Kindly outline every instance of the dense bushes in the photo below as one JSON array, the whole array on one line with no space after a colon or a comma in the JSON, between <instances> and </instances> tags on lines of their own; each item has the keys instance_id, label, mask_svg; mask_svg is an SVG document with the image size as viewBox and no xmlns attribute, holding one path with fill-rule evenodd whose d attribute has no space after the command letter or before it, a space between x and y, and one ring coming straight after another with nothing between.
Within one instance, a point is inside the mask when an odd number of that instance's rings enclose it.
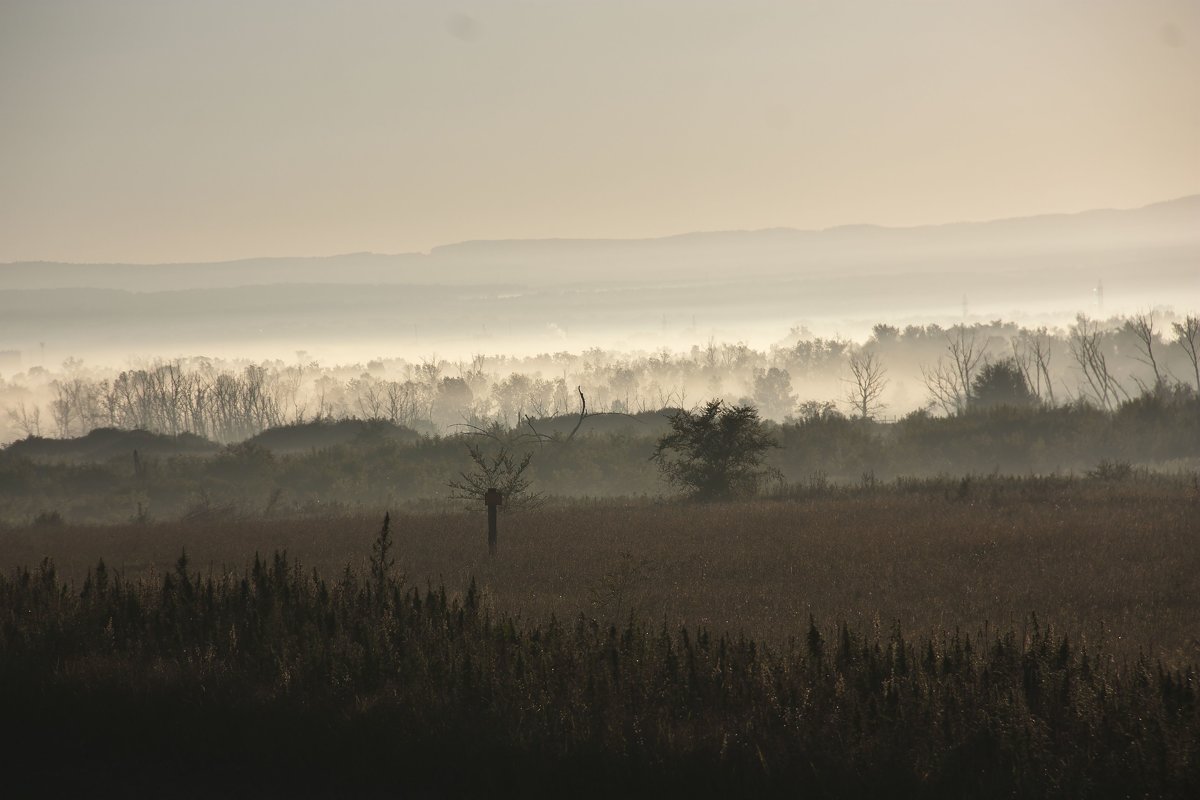
<instances>
[{"instance_id":1,"label":"dense bushes","mask_svg":"<svg viewBox=\"0 0 1200 800\"><path fill-rule=\"evenodd\" d=\"M1104 458L1147 464L1200 458L1200 399L1189 391L1143 396L1110 413L1085 405L1024 408L1002 405L949 417L934 417L919 411L889 425L832 416L818 416L780 427L782 449L776 453L777 465L794 480L817 469L842 480L855 480L867 469L882 477L983 472L1020 473L1083 472Z\"/></svg>"},{"instance_id":2,"label":"dense bushes","mask_svg":"<svg viewBox=\"0 0 1200 800\"><path fill-rule=\"evenodd\" d=\"M69 442L54 442L52 450L38 450L44 440L26 440L0 452L0 519L23 523L42 511L57 509L69 520L125 521L138 514L139 506L158 518L176 518L202 500L254 514L269 504L275 514L336 505L373 508L397 502L448 498L447 482L470 466L466 445L479 437L424 437L386 423L343 423L280 429L208 456L154 456L175 442L160 442L144 432L128 432L130 448L123 452L108 431L100 457L83 439L75 450ZM767 452L765 466L789 485L814 479L858 483L867 474L877 479L991 472L1014 474L1084 473L1104 459L1142 465L1194 466L1200 458L1200 401L1190 390L1159 390L1127 403L1111 414L1086 405L1040 408L995 407L951 417L935 417L919 411L891 424L847 418L835 413L815 413L786 424L764 423L780 447ZM528 473L535 490L550 497L658 494L666 490L651 459L657 438L667 427L664 416L602 416L590 418L577 437L566 436L579 418L533 421L538 435L495 431L500 438L509 437L513 454L534 453ZM134 446L144 455L133 459Z\"/></svg>"}]
</instances>

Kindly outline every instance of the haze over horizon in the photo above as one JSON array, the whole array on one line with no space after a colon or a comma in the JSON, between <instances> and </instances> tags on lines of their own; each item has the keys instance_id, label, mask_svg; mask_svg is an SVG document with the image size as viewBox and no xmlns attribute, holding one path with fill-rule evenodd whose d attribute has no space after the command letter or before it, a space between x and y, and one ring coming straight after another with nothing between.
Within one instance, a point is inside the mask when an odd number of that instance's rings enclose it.
<instances>
[{"instance_id":1,"label":"haze over horizon","mask_svg":"<svg viewBox=\"0 0 1200 800\"><path fill-rule=\"evenodd\" d=\"M933 3L627 2L461 2L452 6L358 2L334 5L286 2L175 4L122 0L102 4L8 0L0 5L0 104L7 110L0 147L0 261L174 263L357 252L410 253L457 242L504 239L641 239L698 231L823 228L864 224L903 227L1143 206L1200 192L1200 2Z\"/></svg>"},{"instance_id":2,"label":"haze over horizon","mask_svg":"<svg viewBox=\"0 0 1200 800\"><path fill-rule=\"evenodd\" d=\"M119 261L107 262L57 261L49 259L28 259L0 262L9 265L46 263L70 265L107 264L134 267L212 265L242 262L319 260L366 256L427 256L462 246L569 243L574 244L633 244L668 241L699 236L784 233L797 234L824 234L858 230L877 230L883 232L911 232L919 230L933 231L960 226L983 226L1036 220L1080 217L1096 212L1132 212L1184 203L1200 202L1200 192L1173 198L1167 198L1138 207L1121 207L1091 208L1041 214L1018 215L993 219L959 219L908 225L887 225L868 221L850 222L816 228L806 228L791 226L766 226L732 229L685 230L649 236L573 237L552 236L523 238L512 237L472 238L436 243L423 250L386 252L366 250L349 250L341 252L296 254L288 253L241 256L209 261L189 261L173 260L157 262Z\"/></svg>"}]
</instances>

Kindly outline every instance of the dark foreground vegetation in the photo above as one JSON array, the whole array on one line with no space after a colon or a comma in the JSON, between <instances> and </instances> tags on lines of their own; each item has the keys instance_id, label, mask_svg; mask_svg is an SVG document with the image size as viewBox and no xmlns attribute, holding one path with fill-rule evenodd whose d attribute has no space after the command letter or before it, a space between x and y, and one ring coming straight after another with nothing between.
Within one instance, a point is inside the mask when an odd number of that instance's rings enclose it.
<instances>
[{"instance_id":1,"label":"dark foreground vegetation","mask_svg":"<svg viewBox=\"0 0 1200 800\"><path fill-rule=\"evenodd\" d=\"M8 754L27 766L48 757L71 768L51 781L35 769L10 771L5 781L24 790L153 790L155 794L342 795L358 793L650 795L668 792L698 796L1189 797L1200 791L1200 711L1194 667L1171 668L1145 657L1117 662L1031 618L1022 627L974 634L956 630L911 638L898 628L876 636L844 625L818 626L778 646L709 631L631 622L608 626L583 617L533 624L487 608L473 583L461 596L405 587L379 568L324 578L277 554L238 576L202 577L183 560L161 580L125 582L99 565L78 591L63 586L48 563L0 582L2 701L6 724L23 735Z\"/></svg>"},{"instance_id":2,"label":"dark foreground vegetation","mask_svg":"<svg viewBox=\"0 0 1200 800\"><path fill-rule=\"evenodd\" d=\"M478 514L404 514L392 519L385 539L375 517L16 529L0 532L7 573L0 581L0 714L20 740L6 751L8 786L18 792L124 791L172 795L314 796L575 795L1042 797L1193 797L1200 789L1200 706L1198 700L1200 490L1191 479L1133 475L1121 480L1048 478L905 481L885 486L798 488L790 499L695 506L606 502L557 507L504 517L500 557L487 559ZM272 542L290 549L225 569ZM61 556L27 570L38 552Z\"/></svg>"}]
</instances>

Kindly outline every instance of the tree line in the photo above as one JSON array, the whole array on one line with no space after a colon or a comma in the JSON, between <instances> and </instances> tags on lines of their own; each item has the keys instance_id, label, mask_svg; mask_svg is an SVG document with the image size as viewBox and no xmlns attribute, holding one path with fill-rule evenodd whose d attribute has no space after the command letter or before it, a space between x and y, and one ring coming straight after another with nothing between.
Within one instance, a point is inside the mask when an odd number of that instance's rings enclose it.
<instances>
[{"instance_id":1,"label":"tree line","mask_svg":"<svg viewBox=\"0 0 1200 800\"><path fill-rule=\"evenodd\" d=\"M737 405L753 405L763 417L780 421L830 413L876 420L921 409L952 416L996 404L1058 406L1078 403L1110 411L1141 394L1174 390L1200 392L1200 315L1169 320L1150 312L1101 322L1081 315L1067 329L1025 328L1000 321L948 327L876 325L866 342L814 337L797 328L782 342L760 351L741 343L708 343L685 352L617 353L597 349L524 358L479 355L454 362L432 358L416 364L397 359L328 368L315 362L236 364L201 358L172 360L113 373L69 359L57 373L35 368L0 383L9 439L30 436L76 437L98 428L140 429L173 435L188 433L225 443L241 441L271 427L323 419L383 420L434 435L474 426L520 427L525 420L577 413L579 389L593 410L625 414L694 406L698 399L718 398Z\"/></svg>"}]
</instances>

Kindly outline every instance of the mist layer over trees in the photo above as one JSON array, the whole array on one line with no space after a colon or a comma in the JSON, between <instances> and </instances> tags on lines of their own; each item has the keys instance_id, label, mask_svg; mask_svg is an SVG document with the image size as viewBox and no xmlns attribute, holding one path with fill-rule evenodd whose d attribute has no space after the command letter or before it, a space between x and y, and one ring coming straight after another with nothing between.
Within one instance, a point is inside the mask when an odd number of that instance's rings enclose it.
<instances>
[{"instance_id":1,"label":"mist layer over trees","mask_svg":"<svg viewBox=\"0 0 1200 800\"><path fill-rule=\"evenodd\" d=\"M763 458L753 488L777 497L917 478L979 474L1087 474L1124 480L1140 469L1193 471L1200 463L1199 318L1149 314L1099 321L1081 317L1066 330L1028 329L1001 322L954 327L878 325L866 342L808 337L796 331L788 343L763 351L740 344L713 344L684 353L621 354L595 350L522 359L479 356L468 362L379 360L364 364L324 368L315 362L242 364L186 359L115 373L70 361L59 374L34 369L4 384L10 438L15 440L0 452L0 489L9 523L41 518L104 521L323 513L377 508L380 503L434 503L452 507L463 486L518 480L534 497L639 496L672 492L650 459L676 421L701 408L743 408L762 421Z\"/></svg>"},{"instance_id":2,"label":"mist layer over trees","mask_svg":"<svg viewBox=\"0 0 1200 800\"><path fill-rule=\"evenodd\" d=\"M1081 315L1068 329L1026 328L1000 321L949 327L876 325L867 341L814 337L799 328L768 350L714 340L685 352L622 353L595 349L522 358L478 355L466 361L429 358L418 363L383 358L360 364L325 366L313 361L246 363L196 357L156 362L118 371L69 359L56 371L38 367L0 378L0 441L32 436L75 437L103 427L171 434L189 433L220 443L237 443L273 427L319 420L382 420L426 434L448 434L470 427L520 428L525 420L578 414L581 391L591 411L626 414L691 407L713 398L755 407L763 418L779 421L831 414L890 421L918 410L944 416L992 406L1089 406L1109 411L1147 392L1200 391L1200 317L1148 312L1098 321Z\"/></svg>"}]
</instances>

